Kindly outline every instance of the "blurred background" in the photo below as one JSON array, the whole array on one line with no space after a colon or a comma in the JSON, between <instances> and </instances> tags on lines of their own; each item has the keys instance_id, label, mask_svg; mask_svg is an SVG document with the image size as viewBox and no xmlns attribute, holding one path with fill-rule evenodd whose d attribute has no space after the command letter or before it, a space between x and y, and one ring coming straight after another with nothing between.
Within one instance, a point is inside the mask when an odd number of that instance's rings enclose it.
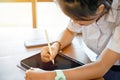
<instances>
[{"instance_id":1,"label":"blurred background","mask_svg":"<svg viewBox=\"0 0 120 80\"><path fill-rule=\"evenodd\" d=\"M65 28L67 25L69 21L69 19L66 15L65 16L59 8L59 6L58 6L51 0L0 0L0 27L38 27L36 28L50 26L50 28L54 26L54 27L61 28Z\"/></svg>"}]
</instances>

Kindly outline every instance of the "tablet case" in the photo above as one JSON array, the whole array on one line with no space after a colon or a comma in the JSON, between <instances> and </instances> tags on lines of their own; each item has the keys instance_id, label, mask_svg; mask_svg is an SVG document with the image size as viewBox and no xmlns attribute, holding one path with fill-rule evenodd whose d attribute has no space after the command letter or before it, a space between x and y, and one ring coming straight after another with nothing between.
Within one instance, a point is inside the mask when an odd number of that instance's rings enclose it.
<instances>
[{"instance_id":1,"label":"tablet case","mask_svg":"<svg viewBox=\"0 0 120 80\"><path fill-rule=\"evenodd\" d=\"M84 65L84 64L76 60L65 55L61 53L57 53L59 54L55 57L54 62L55 60L55 64L52 63L52 61L46 63L41 61L41 56L40 53L36 54L25 59L21 60L20 64L22 64L20 65L27 69L31 68L29 67L39 68L45 70L50 70L63 69L67 69L76 67Z\"/></svg>"}]
</instances>

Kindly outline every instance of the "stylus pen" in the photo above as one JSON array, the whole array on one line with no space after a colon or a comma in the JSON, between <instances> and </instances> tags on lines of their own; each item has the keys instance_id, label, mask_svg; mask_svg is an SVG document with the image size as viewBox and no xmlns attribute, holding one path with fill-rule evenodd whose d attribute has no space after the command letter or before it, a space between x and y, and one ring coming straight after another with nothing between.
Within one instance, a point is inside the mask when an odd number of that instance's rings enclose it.
<instances>
[{"instance_id":1,"label":"stylus pen","mask_svg":"<svg viewBox=\"0 0 120 80\"><path fill-rule=\"evenodd\" d=\"M50 55L52 55L52 51L49 39L48 34L46 29L45 32L45 33L48 44L48 48L49 48ZM54 64L54 59L52 59L52 63Z\"/></svg>"}]
</instances>

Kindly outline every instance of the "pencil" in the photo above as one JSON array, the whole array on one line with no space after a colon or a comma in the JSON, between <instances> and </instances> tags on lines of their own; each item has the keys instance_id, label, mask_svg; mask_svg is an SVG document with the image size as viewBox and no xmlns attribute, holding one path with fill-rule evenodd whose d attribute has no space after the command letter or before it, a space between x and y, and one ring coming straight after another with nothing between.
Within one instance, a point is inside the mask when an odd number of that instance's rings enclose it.
<instances>
[{"instance_id":1,"label":"pencil","mask_svg":"<svg viewBox=\"0 0 120 80\"><path fill-rule=\"evenodd\" d=\"M52 51L49 39L48 34L46 29L45 32L45 33L47 41L50 54L51 55L52 55ZM54 60L52 58L52 62L54 65Z\"/></svg>"}]
</instances>

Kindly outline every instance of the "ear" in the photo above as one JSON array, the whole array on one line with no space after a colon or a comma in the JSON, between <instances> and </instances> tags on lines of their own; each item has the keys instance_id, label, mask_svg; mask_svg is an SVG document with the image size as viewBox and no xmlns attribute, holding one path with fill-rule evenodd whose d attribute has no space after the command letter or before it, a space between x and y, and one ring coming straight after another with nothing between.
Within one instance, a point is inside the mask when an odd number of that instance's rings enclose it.
<instances>
[{"instance_id":1,"label":"ear","mask_svg":"<svg viewBox=\"0 0 120 80\"><path fill-rule=\"evenodd\" d=\"M105 5L103 4L101 4L97 9L96 14L100 14L104 12Z\"/></svg>"}]
</instances>

